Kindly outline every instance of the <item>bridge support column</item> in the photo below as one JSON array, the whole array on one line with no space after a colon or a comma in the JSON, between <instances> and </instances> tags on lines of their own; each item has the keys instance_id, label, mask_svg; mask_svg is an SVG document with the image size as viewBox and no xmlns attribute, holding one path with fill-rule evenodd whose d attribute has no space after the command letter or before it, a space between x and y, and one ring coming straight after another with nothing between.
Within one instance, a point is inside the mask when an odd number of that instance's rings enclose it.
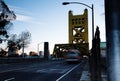
<instances>
[{"instance_id":1,"label":"bridge support column","mask_svg":"<svg viewBox=\"0 0 120 81\"><path fill-rule=\"evenodd\" d=\"M105 9L106 25L106 31L107 47L107 53L108 69L108 81L120 81L120 0L105 0Z\"/></svg>"}]
</instances>

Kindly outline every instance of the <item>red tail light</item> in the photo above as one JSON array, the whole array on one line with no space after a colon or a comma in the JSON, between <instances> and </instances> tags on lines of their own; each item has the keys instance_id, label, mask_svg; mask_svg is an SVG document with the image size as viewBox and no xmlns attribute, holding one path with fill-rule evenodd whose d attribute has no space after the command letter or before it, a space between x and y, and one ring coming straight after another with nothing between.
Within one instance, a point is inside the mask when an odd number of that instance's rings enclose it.
<instances>
[{"instance_id":1,"label":"red tail light","mask_svg":"<svg viewBox=\"0 0 120 81\"><path fill-rule=\"evenodd\" d=\"M79 59L79 56L76 56L73 58L78 59Z\"/></svg>"}]
</instances>

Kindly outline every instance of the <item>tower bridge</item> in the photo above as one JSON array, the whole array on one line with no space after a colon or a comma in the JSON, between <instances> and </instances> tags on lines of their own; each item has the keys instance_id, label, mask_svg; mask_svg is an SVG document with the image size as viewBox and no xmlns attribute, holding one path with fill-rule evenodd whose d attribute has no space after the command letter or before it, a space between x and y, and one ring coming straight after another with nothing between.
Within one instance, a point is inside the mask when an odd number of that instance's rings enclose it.
<instances>
[{"instance_id":1,"label":"tower bridge","mask_svg":"<svg viewBox=\"0 0 120 81\"><path fill-rule=\"evenodd\" d=\"M68 16L69 14L68 22L69 20L68 35L69 33L68 40L69 38L68 44L55 44L55 46L53 52L53 56L60 58L63 57L63 56L66 52L67 50L72 49L78 49L83 55L87 55L89 51L88 35L88 11L89 10L85 9L83 14L77 15L73 15L72 11L69 11Z\"/></svg>"}]
</instances>

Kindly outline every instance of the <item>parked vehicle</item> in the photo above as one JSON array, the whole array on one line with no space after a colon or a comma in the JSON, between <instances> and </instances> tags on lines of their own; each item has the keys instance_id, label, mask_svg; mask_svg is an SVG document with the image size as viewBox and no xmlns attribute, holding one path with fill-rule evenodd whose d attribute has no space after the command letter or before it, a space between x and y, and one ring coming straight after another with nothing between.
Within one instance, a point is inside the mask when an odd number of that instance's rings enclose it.
<instances>
[{"instance_id":1,"label":"parked vehicle","mask_svg":"<svg viewBox=\"0 0 120 81\"><path fill-rule=\"evenodd\" d=\"M71 49L73 50L68 50L67 54L64 55L64 57L65 61L70 62L80 62L82 59L81 53L77 50L75 49Z\"/></svg>"}]
</instances>

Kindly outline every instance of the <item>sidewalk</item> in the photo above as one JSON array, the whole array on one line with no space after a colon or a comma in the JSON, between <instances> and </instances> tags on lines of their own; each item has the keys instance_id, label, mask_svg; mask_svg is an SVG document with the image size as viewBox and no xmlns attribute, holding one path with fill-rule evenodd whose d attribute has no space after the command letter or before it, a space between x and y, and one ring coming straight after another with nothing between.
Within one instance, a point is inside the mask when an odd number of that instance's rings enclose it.
<instances>
[{"instance_id":1,"label":"sidewalk","mask_svg":"<svg viewBox=\"0 0 120 81\"><path fill-rule=\"evenodd\" d=\"M91 81L90 78L89 68L88 61L84 67L80 80L81 81Z\"/></svg>"},{"instance_id":2,"label":"sidewalk","mask_svg":"<svg viewBox=\"0 0 120 81\"><path fill-rule=\"evenodd\" d=\"M82 74L80 78L80 81L91 81L90 76L89 70L89 66L88 61L84 67ZM102 80L100 81L107 81L107 77L106 73L102 72L101 73L101 78Z\"/></svg>"}]
</instances>

